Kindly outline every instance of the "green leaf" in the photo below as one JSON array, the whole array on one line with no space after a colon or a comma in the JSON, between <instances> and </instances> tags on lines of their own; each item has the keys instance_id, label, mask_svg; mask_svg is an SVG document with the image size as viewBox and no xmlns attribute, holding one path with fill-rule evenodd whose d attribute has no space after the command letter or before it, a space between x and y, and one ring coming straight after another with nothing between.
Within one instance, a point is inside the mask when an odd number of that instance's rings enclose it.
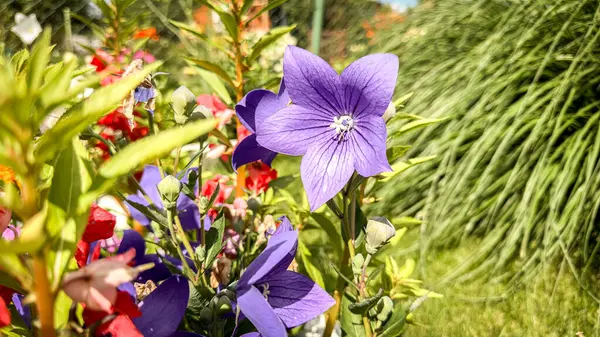
<instances>
[{"instance_id":1,"label":"green leaf","mask_svg":"<svg viewBox=\"0 0 600 337\"><path fill-rule=\"evenodd\" d=\"M54 317L54 325L55 329L59 330L65 327L69 321L69 317L70 311L73 301L64 291L59 291L56 297L54 311L55 312Z\"/></svg>"},{"instance_id":2,"label":"green leaf","mask_svg":"<svg viewBox=\"0 0 600 337\"><path fill-rule=\"evenodd\" d=\"M408 308L398 304L394 308L392 316L388 320L386 324L382 328L383 332L377 336L381 337L396 337L401 336L404 330L406 323L406 318L408 314Z\"/></svg>"},{"instance_id":3,"label":"green leaf","mask_svg":"<svg viewBox=\"0 0 600 337\"><path fill-rule=\"evenodd\" d=\"M325 288L325 282L323 276L321 272L315 265L313 261L314 259L312 253L302 242L298 242L298 252L301 258L303 267L304 267L310 278L322 288Z\"/></svg>"},{"instance_id":4,"label":"green leaf","mask_svg":"<svg viewBox=\"0 0 600 337\"><path fill-rule=\"evenodd\" d=\"M411 217L395 217L390 220L396 229L407 226L410 227L418 226L418 225L422 224L422 221L418 219Z\"/></svg>"},{"instance_id":5,"label":"green leaf","mask_svg":"<svg viewBox=\"0 0 600 337\"><path fill-rule=\"evenodd\" d=\"M51 33L50 29L45 29L40 39L35 44L33 47L30 58L27 76L27 83L29 92L36 92L40 88L44 74L44 70L45 70L50 58L50 39Z\"/></svg>"},{"instance_id":6,"label":"green leaf","mask_svg":"<svg viewBox=\"0 0 600 337\"><path fill-rule=\"evenodd\" d=\"M394 162L399 158L403 156L411 147L412 146L401 145L400 146L396 146L388 148L386 152L387 156L389 162Z\"/></svg>"},{"instance_id":7,"label":"green leaf","mask_svg":"<svg viewBox=\"0 0 600 337\"><path fill-rule=\"evenodd\" d=\"M209 61L201 60L190 58L185 57L187 60L197 65L202 68L215 74L220 77L228 83L233 86L235 86L232 79L230 77L225 70L218 65L210 62Z\"/></svg>"},{"instance_id":8,"label":"green leaf","mask_svg":"<svg viewBox=\"0 0 600 337\"><path fill-rule=\"evenodd\" d=\"M204 264L205 268L210 268L213 262L216 257L221 251L224 245L223 240L224 231L225 225L225 218L222 211L221 211L213 223L210 230L206 234L206 246L207 244L206 258Z\"/></svg>"},{"instance_id":9,"label":"green leaf","mask_svg":"<svg viewBox=\"0 0 600 337\"><path fill-rule=\"evenodd\" d=\"M349 296L346 292L342 298L341 305L340 321L343 334L343 336L351 337L365 337L366 335L361 315L354 314L350 311L349 306L353 303Z\"/></svg>"},{"instance_id":10,"label":"green leaf","mask_svg":"<svg viewBox=\"0 0 600 337\"><path fill-rule=\"evenodd\" d=\"M19 280L21 285L26 288L30 287L32 283L31 275L29 271L25 266L20 258L17 254L6 251L2 251L2 254L0 254L0 267L6 272L10 274L14 277Z\"/></svg>"},{"instance_id":11,"label":"green leaf","mask_svg":"<svg viewBox=\"0 0 600 337\"><path fill-rule=\"evenodd\" d=\"M237 41L238 37L238 25L236 19L231 14L221 10L216 7L212 8L219 16L223 24L231 37L234 41Z\"/></svg>"},{"instance_id":12,"label":"green leaf","mask_svg":"<svg viewBox=\"0 0 600 337\"><path fill-rule=\"evenodd\" d=\"M21 285L19 281L18 281L6 271L0 270L0 286L2 286L7 287L20 293L24 293L26 292L22 285Z\"/></svg>"},{"instance_id":13,"label":"green leaf","mask_svg":"<svg viewBox=\"0 0 600 337\"><path fill-rule=\"evenodd\" d=\"M138 86L145 78L148 75L160 66L161 62L156 62L140 71L125 78L112 85L98 89L87 99L68 110L65 117L61 118L54 127L46 132L39 139L35 151L35 157L38 162L44 162L49 159L54 157L56 152L67 144L71 139L105 114L114 110L130 92Z\"/></svg>"},{"instance_id":14,"label":"green leaf","mask_svg":"<svg viewBox=\"0 0 600 337\"><path fill-rule=\"evenodd\" d=\"M132 201L126 198L125 202L126 202L141 213L150 219L166 227L167 226L167 220L166 216L159 211L151 207L141 204Z\"/></svg>"},{"instance_id":15,"label":"green leaf","mask_svg":"<svg viewBox=\"0 0 600 337\"><path fill-rule=\"evenodd\" d=\"M59 153L54 163L54 172L48 200L53 204L63 209L68 216L72 215L76 213L80 196L90 188L92 182L93 168L88 153L82 143L78 138L74 137L66 148ZM61 225L57 228L48 228L52 237L60 231Z\"/></svg>"},{"instance_id":16,"label":"green leaf","mask_svg":"<svg viewBox=\"0 0 600 337\"><path fill-rule=\"evenodd\" d=\"M438 156L433 156L421 157L409 159L408 161L404 162L398 162L392 165L393 172L385 172L380 175L384 178L379 180L383 182L390 180L393 177L399 174L416 165L435 159Z\"/></svg>"},{"instance_id":17,"label":"green leaf","mask_svg":"<svg viewBox=\"0 0 600 337\"><path fill-rule=\"evenodd\" d=\"M196 69L200 75L216 93L227 105L231 105L233 102L231 97L227 89L219 78L215 73L205 70L197 66Z\"/></svg>"},{"instance_id":18,"label":"green leaf","mask_svg":"<svg viewBox=\"0 0 600 337\"><path fill-rule=\"evenodd\" d=\"M397 137L398 135L402 135L420 128L422 128L429 125L439 123L451 119L448 117L444 118L434 119L421 119L410 122L402 126L394 135L394 137Z\"/></svg>"},{"instance_id":19,"label":"green leaf","mask_svg":"<svg viewBox=\"0 0 600 337\"><path fill-rule=\"evenodd\" d=\"M243 4L241 8L241 14L243 15L247 13L248 11L252 6L254 2L254 0L244 0Z\"/></svg>"},{"instance_id":20,"label":"green leaf","mask_svg":"<svg viewBox=\"0 0 600 337\"><path fill-rule=\"evenodd\" d=\"M10 61L10 62L13 66L14 69L17 74L21 72L26 61L29 59L30 55L27 49L23 49L13 55Z\"/></svg>"},{"instance_id":21,"label":"green leaf","mask_svg":"<svg viewBox=\"0 0 600 337\"><path fill-rule=\"evenodd\" d=\"M171 20L169 20L169 22L178 28L187 32L188 32L204 41L209 41L209 37L205 34L202 33L190 26L182 22Z\"/></svg>"},{"instance_id":22,"label":"green leaf","mask_svg":"<svg viewBox=\"0 0 600 337\"><path fill-rule=\"evenodd\" d=\"M338 221L335 224L327 218L324 214L320 213L311 213L310 215L313 220L326 232L328 238L336 253L338 257L342 257L343 247L343 240L341 234L341 228Z\"/></svg>"},{"instance_id":23,"label":"green leaf","mask_svg":"<svg viewBox=\"0 0 600 337\"><path fill-rule=\"evenodd\" d=\"M268 2L268 5L263 8L259 11L251 18L247 21L246 20L246 25L261 15L265 12L280 6L289 0L272 0Z\"/></svg>"},{"instance_id":24,"label":"green leaf","mask_svg":"<svg viewBox=\"0 0 600 337\"><path fill-rule=\"evenodd\" d=\"M412 92L402 96L395 101L393 103L396 108L403 107L406 102L414 95L414 92Z\"/></svg>"},{"instance_id":25,"label":"green leaf","mask_svg":"<svg viewBox=\"0 0 600 337\"><path fill-rule=\"evenodd\" d=\"M296 25L286 26L274 28L265 35L261 37L251 49L252 51L247 58L248 64L253 63L260 55L263 50L284 36L288 33L295 29Z\"/></svg>"},{"instance_id":26,"label":"green leaf","mask_svg":"<svg viewBox=\"0 0 600 337\"><path fill-rule=\"evenodd\" d=\"M376 304L379 299L383 296L383 290L381 287L378 292L373 296L356 303L351 303L348 308L352 313L363 315L368 310Z\"/></svg>"},{"instance_id":27,"label":"green leaf","mask_svg":"<svg viewBox=\"0 0 600 337\"><path fill-rule=\"evenodd\" d=\"M37 213L27 220L19 237L12 241L0 240L0 252L4 253L7 252L18 254L29 253L37 253L44 245L46 243L47 235L45 228L45 224L47 215L48 208L46 205L42 210Z\"/></svg>"},{"instance_id":28,"label":"green leaf","mask_svg":"<svg viewBox=\"0 0 600 337\"><path fill-rule=\"evenodd\" d=\"M106 178L114 178L128 174L143 164L147 163L154 159L162 157L170 153L173 149L186 144L209 132L216 127L218 121L214 119L208 120L199 120L180 127L174 127L151 136L143 138L127 146L112 157L101 166L99 170L100 175Z\"/></svg>"}]
</instances>

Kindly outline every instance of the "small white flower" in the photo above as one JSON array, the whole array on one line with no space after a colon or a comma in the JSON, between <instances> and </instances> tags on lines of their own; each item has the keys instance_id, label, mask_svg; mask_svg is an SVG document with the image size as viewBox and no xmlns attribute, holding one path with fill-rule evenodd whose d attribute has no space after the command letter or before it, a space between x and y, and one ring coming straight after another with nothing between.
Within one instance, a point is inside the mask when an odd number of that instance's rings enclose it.
<instances>
[{"instance_id":1,"label":"small white flower","mask_svg":"<svg viewBox=\"0 0 600 337\"><path fill-rule=\"evenodd\" d=\"M37 19L35 13L28 16L18 12L15 16L15 21L16 25L11 28L11 31L17 35L26 45L30 45L39 35L42 31L41 26Z\"/></svg>"}]
</instances>

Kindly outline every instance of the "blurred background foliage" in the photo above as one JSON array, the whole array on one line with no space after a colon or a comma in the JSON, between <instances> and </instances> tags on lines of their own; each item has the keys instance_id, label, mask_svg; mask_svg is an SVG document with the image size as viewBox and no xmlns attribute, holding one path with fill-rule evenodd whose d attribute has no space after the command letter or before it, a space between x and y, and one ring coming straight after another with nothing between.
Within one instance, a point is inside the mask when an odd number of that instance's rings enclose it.
<instances>
[{"instance_id":1,"label":"blurred background foliage","mask_svg":"<svg viewBox=\"0 0 600 337\"><path fill-rule=\"evenodd\" d=\"M574 336L580 330L587 336L600 335L598 272L600 185L600 125L598 107L600 76L598 39L600 35L600 2L589 0L424 0L406 12L374 0L325 0L320 55L340 69L362 55L374 52L391 52L399 55L401 63L397 97L413 93L403 112L411 116L398 116L389 127L393 143L415 145L401 156L405 160L418 157L430 159L376 187L383 202L371 204L369 211L394 218L396 223L413 227L394 254L401 260L412 256L417 262L416 272L429 288L445 295L443 300L427 301L414 319L422 325L412 326L409 335L436 336ZM217 49L177 29L169 20L188 23L203 33L218 36L223 27L195 0L136 0L127 15L135 18L137 28L155 28L158 40L148 39L144 48L166 63L162 70L173 74L162 81L183 82L197 93L212 93L213 89L180 55L186 54L220 63L224 58ZM0 2L0 38L8 55L23 45L10 31L15 12L35 13L42 24L52 25L56 53L71 49L84 55L90 52L79 45L100 48L88 25L76 16L97 24L103 21L99 9L86 0L7 0ZM296 25L294 31L253 69L249 87L275 84L260 82L266 72L282 72L278 64L287 42L310 49L315 0L289 0L280 8L262 16L250 30L257 38L269 27ZM425 118L438 122L412 133L404 132ZM306 243L316 249L323 242L307 236ZM281 173L287 171L278 160L274 164ZM67 7L72 15L66 26L65 13Z\"/></svg>"}]
</instances>

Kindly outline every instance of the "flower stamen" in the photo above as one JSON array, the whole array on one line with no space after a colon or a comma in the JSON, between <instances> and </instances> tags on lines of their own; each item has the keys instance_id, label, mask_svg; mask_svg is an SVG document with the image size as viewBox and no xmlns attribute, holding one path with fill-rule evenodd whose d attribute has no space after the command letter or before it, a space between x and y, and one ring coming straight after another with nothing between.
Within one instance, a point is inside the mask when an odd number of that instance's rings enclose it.
<instances>
[{"instance_id":1,"label":"flower stamen","mask_svg":"<svg viewBox=\"0 0 600 337\"><path fill-rule=\"evenodd\" d=\"M260 285L263 287L263 291L262 293L266 300L268 300L268 296L270 295L269 284L267 283Z\"/></svg>"},{"instance_id":2,"label":"flower stamen","mask_svg":"<svg viewBox=\"0 0 600 337\"><path fill-rule=\"evenodd\" d=\"M345 139L345 137L356 125L352 116L348 115L344 115L342 116L338 116L334 117L334 121L330 126L330 128L335 129L336 134L334 138L340 141Z\"/></svg>"}]
</instances>

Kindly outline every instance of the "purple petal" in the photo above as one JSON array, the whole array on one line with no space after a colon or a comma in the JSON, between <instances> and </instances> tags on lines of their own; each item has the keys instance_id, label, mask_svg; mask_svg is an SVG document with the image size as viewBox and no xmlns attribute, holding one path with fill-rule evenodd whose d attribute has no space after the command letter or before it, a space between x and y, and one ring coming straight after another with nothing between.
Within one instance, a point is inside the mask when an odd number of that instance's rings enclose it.
<instances>
[{"instance_id":1,"label":"purple petal","mask_svg":"<svg viewBox=\"0 0 600 337\"><path fill-rule=\"evenodd\" d=\"M283 216L279 218L281 222L279 226L273 234L273 238L279 234L291 231L295 230L294 229L290 221L287 216Z\"/></svg>"},{"instance_id":2,"label":"purple petal","mask_svg":"<svg viewBox=\"0 0 600 337\"><path fill-rule=\"evenodd\" d=\"M153 268L145 271L139 274L137 281L144 283L150 280L157 283L170 277L172 273L159 256L155 254L148 254L140 261L135 264L143 264L151 262L155 264ZM181 261L177 260L180 263L181 265Z\"/></svg>"},{"instance_id":3,"label":"purple petal","mask_svg":"<svg viewBox=\"0 0 600 337\"><path fill-rule=\"evenodd\" d=\"M280 84L280 87L278 93L279 98L287 104L291 99L290 100L289 92L285 84L285 79L282 77Z\"/></svg>"},{"instance_id":4,"label":"purple petal","mask_svg":"<svg viewBox=\"0 0 600 337\"><path fill-rule=\"evenodd\" d=\"M268 246L247 268L238 281L238 289L243 288L261 281L262 278L272 273L277 273L286 270L295 257L298 239L298 231L292 231L279 234L275 243Z\"/></svg>"},{"instance_id":5,"label":"purple petal","mask_svg":"<svg viewBox=\"0 0 600 337\"><path fill-rule=\"evenodd\" d=\"M185 194L180 194L177 203L178 216L181 222L183 229L187 231L188 230L200 229L200 215L196 203L192 200Z\"/></svg>"},{"instance_id":6,"label":"purple petal","mask_svg":"<svg viewBox=\"0 0 600 337\"><path fill-rule=\"evenodd\" d=\"M240 336L241 337L261 337L260 333L256 332L251 332Z\"/></svg>"},{"instance_id":7,"label":"purple petal","mask_svg":"<svg viewBox=\"0 0 600 337\"><path fill-rule=\"evenodd\" d=\"M137 296L135 287L132 282L127 282L122 284L117 287L118 290L127 292L135 303L137 302Z\"/></svg>"},{"instance_id":8,"label":"purple petal","mask_svg":"<svg viewBox=\"0 0 600 337\"><path fill-rule=\"evenodd\" d=\"M367 115L382 116L387 108L392 98L396 83L399 65L397 56L390 54L373 54L361 58L351 64L345 69L341 75L341 80L343 84L344 98L344 111L353 112L353 117L359 117Z\"/></svg>"},{"instance_id":9,"label":"purple petal","mask_svg":"<svg viewBox=\"0 0 600 337\"><path fill-rule=\"evenodd\" d=\"M168 336L175 332L185 313L187 307L189 295L189 286L188 282L184 277L178 276L172 276L160 285L139 305L142 316L138 318L133 319L133 322L140 332L146 337L157 337Z\"/></svg>"},{"instance_id":10,"label":"purple petal","mask_svg":"<svg viewBox=\"0 0 600 337\"><path fill-rule=\"evenodd\" d=\"M332 118L344 112L343 92L340 77L334 69L325 61L319 57L303 49L293 46L288 46L284 55L284 71L285 85L294 104L298 104L314 111L314 115Z\"/></svg>"},{"instance_id":11,"label":"purple petal","mask_svg":"<svg viewBox=\"0 0 600 337\"><path fill-rule=\"evenodd\" d=\"M158 183L162 180L159 168L151 165L147 165L144 169L142 177L140 181L140 185L148 195L154 204L156 206L160 209L162 209L163 205L159 194L157 188Z\"/></svg>"},{"instance_id":12,"label":"purple petal","mask_svg":"<svg viewBox=\"0 0 600 337\"><path fill-rule=\"evenodd\" d=\"M238 168L249 163L260 160L264 163L270 166L277 153L269 150L259 145L256 140L256 134L251 134L238 143L233 152L232 157L232 166L236 173Z\"/></svg>"},{"instance_id":13,"label":"purple petal","mask_svg":"<svg viewBox=\"0 0 600 337\"><path fill-rule=\"evenodd\" d=\"M246 317L251 321L263 337L280 337L287 336L286 330L282 322L277 316L272 308L259 290L253 286L252 286L243 292L237 294L237 304Z\"/></svg>"},{"instance_id":14,"label":"purple petal","mask_svg":"<svg viewBox=\"0 0 600 337\"><path fill-rule=\"evenodd\" d=\"M301 178L308 197L311 211L314 211L331 199L341 190L350 178L354 171L354 161L350 146L348 141L340 141L330 140L325 142L315 143L308 150L301 162Z\"/></svg>"},{"instance_id":15,"label":"purple petal","mask_svg":"<svg viewBox=\"0 0 600 337\"><path fill-rule=\"evenodd\" d=\"M287 97L283 97L273 94L262 96L262 98L256 107L256 111L255 118L257 127L262 124L265 123L266 119L273 115L278 111L283 109L287 107L289 102L289 94Z\"/></svg>"},{"instance_id":16,"label":"purple petal","mask_svg":"<svg viewBox=\"0 0 600 337\"><path fill-rule=\"evenodd\" d=\"M157 96L154 88L149 88L138 86L134 91L134 100L137 102L142 102L144 103Z\"/></svg>"},{"instance_id":17,"label":"purple petal","mask_svg":"<svg viewBox=\"0 0 600 337\"><path fill-rule=\"evenodd\" d=\"M146 247L144 239L139 233L133 230L124 230L123 233L123 237L116 254L122 254L132 248L136 249L136 255L135 262L139 265L143 259L145 252L145 247Z\"/></svg>"},{"instance_id":18,"label":"purple petal","mask_svg":"<svg viewBox=\"0 0 600 337\"><path fill-rule=\"evenodd\" d=\"M142 213L130 204L127 202L125 202L131 216L143 226L150 226L150 220ZM129 195L126 199L139 204L147 206L149 205L145 198L140 195L142 194L138 192L138 194Z\"/></svg>"},{"instance_id":19,"label":"purple petal","mask_svg":"<svg viewBox=\"0 0 600 337\"><path fill-rule=\"evenodd\" d=\"M335 300L324 290L311 280L305 276L301 274L286 270L280 273L269 276L262 281L268 285L269 292L268 301L287 328L296 327L310 320L323 313L335 304ZM258 289L261 289L261 285L257 285Z\"/></svg>"},{"instance_id":20,"label":"purple petal","mask_svg":"<svg viewBox=\"0 0 600 337\"><path fill-rule=\"evenodd\" d=\"M256 129L255 122L255 117L258 105L261 100L266 96L277 96L270 91L263 89L256 89L247 93L239 103L235 106L235 110L238 117L241 123L249 130L254 133Z\"/></svg>"},{"instance_id":21,"label":"purple petal","mask_svg":"<svg viewBox=\"0 0 600 337\"><path fill-rule=\"evenodd\" d=\"M351 131L349 135L351 137L349 141L354 160L354 167L361 176L366 177L373 176L386 171L392 171L388 162L386 152L386 146L387 132L385 122L381 117L375 116L366 116L356 120L357 125L355 130Z\"/></svg>"},{"instance_id":22,"label":"purple petal","mask_svg":"<svg viewBox=\"0 0 600 337\"><path fill-rule=\"evenodd\" d=\"M265 122L258 125L257 133L257 142L262 146L272 151L285 154L297 156L305 154L308 148L316 139L335 135L334 130L330 126L333 121L333 117L326 116L322 116L307 108L297 105L291 105L277 112L265 120Z\"/></svg>"},{"instance_id":23,"label":"purple petal","mask_svg":"<svg viewBox=\"0 0 600 337\"><path fill-rule=\"evenodd\" d=\"M24 296L17 293L12 294L12 300L14 305L17 312L28 327L31 328L32 317L31 316L31 310L30 305L27 305L23 304L23 302Z\"/></svg>"}]
</instances>

